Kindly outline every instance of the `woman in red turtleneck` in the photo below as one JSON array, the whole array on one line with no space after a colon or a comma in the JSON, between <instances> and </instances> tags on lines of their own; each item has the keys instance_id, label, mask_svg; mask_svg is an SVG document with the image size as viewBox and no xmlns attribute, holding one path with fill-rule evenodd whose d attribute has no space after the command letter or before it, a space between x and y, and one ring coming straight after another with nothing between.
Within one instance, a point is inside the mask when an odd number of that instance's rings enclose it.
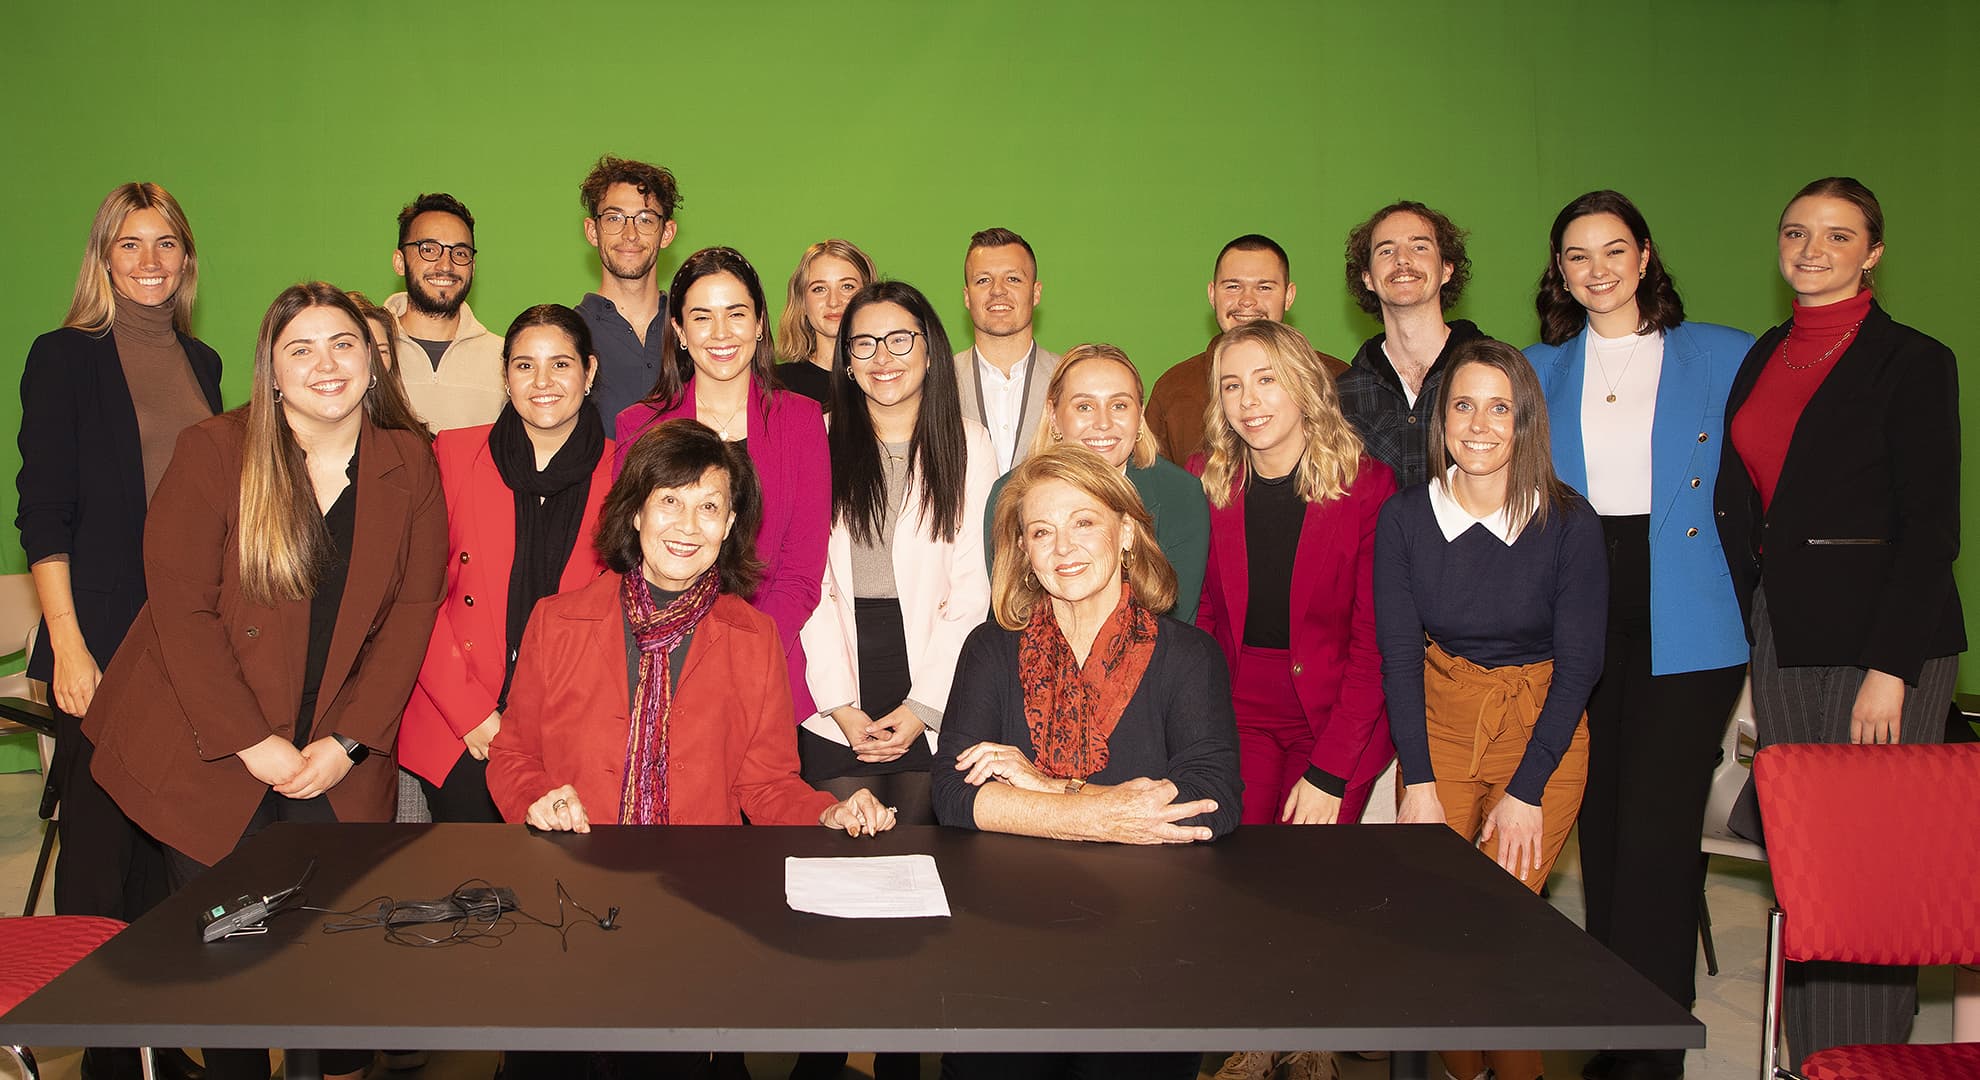
<instances>
[{"instance_id":1,"label":"woman in red turtleneck","mask_svg":"<svg viewBox=\"0 0 1980 1080\"><path fill-rule=\"evenodd\" d=\"M1941 741L1965 634L1951 563L1958 550L1960 439L1955 355L1943 344L1890 318L1872 297L1870 272L1883 255L1883 214L1874 194L1853 178L1827 178L1804 187L1783 212L1778 237L1781 273L1796 293L1792 319L1757 341L1734 384L1726 409L1733 453L1723 455L1715 502L1722 541L1753 642L1751 674L1759 744L1810 742L1885 744ZM1784 1015L1793 1061L1832 1045L1906 1042L1916 1001L1916 969L1837 964L1789 964ZM1733 815L1734 828L1758 838L1751 790Z\"/></svg>"}]
</instances>

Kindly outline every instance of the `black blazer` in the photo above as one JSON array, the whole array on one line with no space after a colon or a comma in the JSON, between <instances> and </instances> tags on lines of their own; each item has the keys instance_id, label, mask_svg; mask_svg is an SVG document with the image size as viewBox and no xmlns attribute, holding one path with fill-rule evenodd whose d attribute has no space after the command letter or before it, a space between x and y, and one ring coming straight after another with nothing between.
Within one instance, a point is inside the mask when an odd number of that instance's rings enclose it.
<instances>
[{"instance_id":1,"label":"black blazer","mask_svg":"<svg viewBox=\"0 0 1980 1080\"><path fill-rule=\"evenodd\" d=\"M29 565L55 554L68 554L78 626L98 665L105 669L146 599L142 544L147 505L137 416L112 334L64 328L39 336L30 348L21 381L17 526ZM219 413L221 360L215 350L182 332L178 336L211 410ZM52 679L53 649L44 622L26 673L35 679Z\"/></svg>"},{"instance_id":2,"label":"black blazer","mask_svg":"<svg viewBox=\"0 0 1980 1080\"><path fill-rule=\"evenodd\" d=\"M1952 566L1960 542L1960 442L1956 361L1950 348L1894 320L1874 302L1857 335L1813 395L1796 425L1770 509L1763 515L1757 490L1738 452L1722 453L1714 505L1721 540L1750 634L1753 589L1763 581L1781 665L1853 666L1884 671L1915 685L1925 660L1963 652L1967 641ZM1762 336L1748 354L1728 396L1725 437L1729 440L1734 418L1792 324L1782 324Z\"/></svg>"}]
</instances>

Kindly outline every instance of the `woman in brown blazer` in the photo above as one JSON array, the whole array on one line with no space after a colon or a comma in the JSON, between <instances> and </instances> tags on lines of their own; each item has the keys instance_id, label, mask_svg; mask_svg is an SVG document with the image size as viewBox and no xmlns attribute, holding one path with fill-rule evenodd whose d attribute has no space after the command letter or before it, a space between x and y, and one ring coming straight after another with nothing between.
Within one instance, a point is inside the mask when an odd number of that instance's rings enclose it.
<instances>
[{"instance_id":1,"label":"woman in brown blazer","mask_svg":"<svg viewBox=\"0 0 1980 1080\"><path fill-rule=\"evenodd\" d=\"M321 282L286 289L269 309L259 332L250 402L185 430L150 508L145 534L147 601L97 689L83 726L96 748L92 773L131 819L165 845L173 889L182 888L247 837L277 821L390 821L396 804L396 733L442 597L447 533L438 472L424 432L394 380L375 378L373 345L360 312L343 293ZM261 1051L208 1052L208 1077L269 1074ZM361 1073L371 1056L325 1053L325 1073Z\"/></svg>"}]
</instances>

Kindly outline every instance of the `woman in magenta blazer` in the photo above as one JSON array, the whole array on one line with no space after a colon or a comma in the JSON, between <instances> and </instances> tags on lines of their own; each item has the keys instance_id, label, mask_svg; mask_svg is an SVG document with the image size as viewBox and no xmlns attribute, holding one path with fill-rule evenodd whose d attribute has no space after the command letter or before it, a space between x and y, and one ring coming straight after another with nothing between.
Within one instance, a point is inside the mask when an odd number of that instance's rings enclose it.
<instances>
[{"instance_id":1,"label":"woman in magenta blazer","mask_svg":"<svg viewBox=\"0 0 1980 1080\"><path fill-rule=\"evenodd\" d=\"M819 603L825 568L831 504L831 482L825 429L819 404L781 387L773 373L775 354L763 288L750 262L731 248L707 248L687 258L674 276L669 296L675 299L662 343L663 364L649 396L620 413L616 423L617 452L613 475L641 433L677 416L699 420L729 441L743 442L761 490L764 511L755 551L766 567L760 582L746 599L775 622L787 659L795 718L807 717L816 710L807 691L805 656L797 635Z\"/></svg>"},{"instance_id":2,"label":"woman in magenta blazer","mask_svg":"<svg viewBox=\"0 0 1980 1080\"><path fill-rule=\"evenodd\" d=\"M501 821L485 778L489 746L501 726L525 625L538 599L582 587L605 571L592 541L610 480L613 444L586 398L598 371L588 327L575 310L550 303L525 310L511 325L503 342L507 402L494 425L446 430L433 443L447 504L449 534L447 591L418 680L402 720L398 744L400 764L418 778L435 821Z\"/></svg>"},{"instance_id":3,"label":"woman in magenta blazer","mask_svg":"<svg viewBox=\"0 0 1980 1080\"><path fill-rule=\"evenodd\" d=\"M1191 460L1211 504L1210 554L1197 624L1215 635L1231 668L1244 784L1243 824L1355 822L1393 754L1384 711L1372 597L1373 540L1380 505L1396 490L1392 470L1368 456L1340 413L1337 394L1304 336L1281 324L1259 320L1224 333L1213 355L1213 400L1219 404L1208 420L1207 453Z\"/></svg>"}]
</instances>

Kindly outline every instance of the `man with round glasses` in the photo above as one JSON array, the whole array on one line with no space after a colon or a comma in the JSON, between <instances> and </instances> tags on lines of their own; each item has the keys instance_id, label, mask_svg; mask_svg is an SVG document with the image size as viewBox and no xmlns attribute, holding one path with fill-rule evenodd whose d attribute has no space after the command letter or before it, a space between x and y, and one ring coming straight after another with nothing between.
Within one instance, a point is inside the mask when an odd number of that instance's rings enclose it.
<instances>
[{"instance_id":1,"label":"man with round glasses","mask_svg":"<svg viewBox=\"0 0 1980 1080\"><path fill-rule=\"evenodd\" d=\"M586 294L575 307L589 327L597 356L597 375L590 401L610 432L619 412L643 398L655 385L661 358L662 331L668 316L668 297L659 284L657 265L660 252L675 239L674 212L680 200L675 179L668 168L608 155L601 157L581 184L580 195L587 212L583 228L586 241L599 252L601 275L598 291Z\"/></svg>"},{"instance_id":2,"label":"man with round glasses","mask_svg":"<svg viewBox=\"0 0 1980 1080\"><path fill-rule=\"evenodd\" d=\"M383 305L396 319L401 377L411 402L424 421L435 431L489 423L497 416L505 399L501 339L481 324L465 301L475 276L474 217L458 199L446 193L423 193L400 212L393 270L404 278L405 290L388 297Z\"/></svg>"}]
</instances>

